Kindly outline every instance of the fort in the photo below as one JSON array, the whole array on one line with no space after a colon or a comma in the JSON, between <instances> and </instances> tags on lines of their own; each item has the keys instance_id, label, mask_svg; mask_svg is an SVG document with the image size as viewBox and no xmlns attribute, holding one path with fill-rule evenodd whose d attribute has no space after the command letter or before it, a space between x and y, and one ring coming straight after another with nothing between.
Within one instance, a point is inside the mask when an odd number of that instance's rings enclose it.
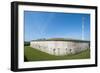
<instances>
[{"instance_id":1,"label":"fort","mask_svg":"<svg viewBox=\"0 0 100 73\"><path fill-rule=\"evenodd\" d=\"M75 54L83 51L87 49L90 49L90 41L84 40L69 39L59 39L55 38L57 39L50 39L38 40L34 40L30 42L30 45L31 47L39 50L47 53L52 55L61 56L71 54Z\"/></svg>"}]
</instances>

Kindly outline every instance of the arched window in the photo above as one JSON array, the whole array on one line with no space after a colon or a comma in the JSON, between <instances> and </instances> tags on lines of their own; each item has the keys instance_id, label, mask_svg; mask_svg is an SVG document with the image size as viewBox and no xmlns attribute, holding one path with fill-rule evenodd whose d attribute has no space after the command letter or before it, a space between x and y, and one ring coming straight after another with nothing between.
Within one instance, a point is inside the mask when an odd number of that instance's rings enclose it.
<instances>
[{"instance_id":1,"label":"arched window","mask_svg":"<svg viewBox=\"0 0 100 73\"><path fill-rule=\"evenodd\" d=\"M67 48L65 49L66 55L68 53L68 49Z\"/></svg>"},{"instance_id":2,"label":"arched window","mask_svg":"<svg viewBox=\"0 0 100 73\"><path fill-rule=\"evenodd\" d=\"M70 49L70 52L72 52L72 49Z\"/></svg>"},{"instance_id":3,"label":"arched window","mask_svg":"<svg viewBox=\"0 0 100 73\"><path fill-rule=\"evenodd\" d=\"M57 50L55 49L54 47L53 51Z\"/></svg>"},{"instance_id":4,"label":"arched window","mask_svg":"<svg viewBox=\"0 0 100 73\"><path fill-rule=\"evenodd\" d=\"M55 54L56 49L54 47L53 52Z\"/></svg>"}]
</instances>

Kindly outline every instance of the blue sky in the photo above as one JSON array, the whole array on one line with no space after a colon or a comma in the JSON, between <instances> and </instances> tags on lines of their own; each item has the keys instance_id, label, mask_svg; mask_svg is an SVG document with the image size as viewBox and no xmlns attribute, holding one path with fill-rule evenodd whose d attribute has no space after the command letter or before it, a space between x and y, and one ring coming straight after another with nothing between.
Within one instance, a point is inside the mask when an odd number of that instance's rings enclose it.
<instances>
[{"instance_id":1,"label":"blue sky","mask_svg":"<svg viewBox=\"0 0 100 73\"><path fill-rule=\"evenodd\" d=\"M84 39L86 40L90 40L90 15L88 14L71 13L64 13L48 12L40 12L28 11L24 11L24 34L25 38L24 36L25 41L29 41L42 38L66 38L81 39L82 37L82 17L84 17Z\"/></svg>"}]
</instances>

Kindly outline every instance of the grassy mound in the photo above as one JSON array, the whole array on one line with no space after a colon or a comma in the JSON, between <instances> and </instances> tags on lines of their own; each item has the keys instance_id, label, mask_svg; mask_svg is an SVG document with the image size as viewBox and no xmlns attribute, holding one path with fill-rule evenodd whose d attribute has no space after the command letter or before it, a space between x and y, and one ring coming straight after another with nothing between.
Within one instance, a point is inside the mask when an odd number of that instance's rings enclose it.
<instances>
[{"instance_id":1,"label":"grassy mound","mask_svg":"<svg viewBox=\"0 0 100 73\"><path fill-rule=\"evenodd\" d=\"M89 49L77 54L73 54L64 56L56 56L48 54L49 53L42 52L36 49L32 48L28 46L25 46L24 49L24 61L41 61L54 60L65 60L78 59L89 59L90 57L90 50Z\"/></svg>"}]
</instances>

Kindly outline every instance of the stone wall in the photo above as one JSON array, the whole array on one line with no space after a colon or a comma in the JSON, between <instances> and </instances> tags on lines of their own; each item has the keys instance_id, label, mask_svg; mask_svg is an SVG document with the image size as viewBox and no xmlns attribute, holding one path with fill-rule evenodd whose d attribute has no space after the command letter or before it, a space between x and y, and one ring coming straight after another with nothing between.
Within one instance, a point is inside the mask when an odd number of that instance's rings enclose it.
<instances>
[{"instance_id":1,"label":"stone wall","mask_svg":"<svg viewBox=\"0 0 100 73\"><path fill-rule=\"evenodd\" d=\"M58 55L56 56L61 55L59 56L64 55L73 54L83 51L87 49L89 49L89 43L87 42L77 42L63 41L32 41L30 44L31 47L39 50L53 55Z\"/></svg>"}]
</instances>

